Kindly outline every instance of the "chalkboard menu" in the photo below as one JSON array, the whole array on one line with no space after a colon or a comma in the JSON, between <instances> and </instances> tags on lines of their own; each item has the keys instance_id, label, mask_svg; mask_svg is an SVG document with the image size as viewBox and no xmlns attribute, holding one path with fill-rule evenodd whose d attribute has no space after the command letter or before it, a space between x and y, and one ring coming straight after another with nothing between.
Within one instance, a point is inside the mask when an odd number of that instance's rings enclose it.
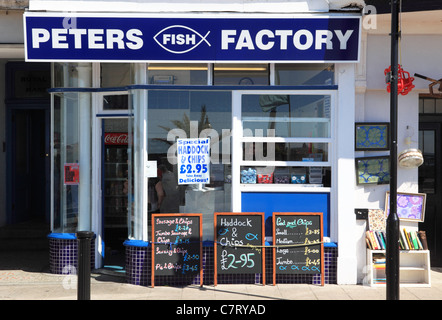
<instances>
[{"instance_id":1,"label":"chalkboard menu","mask_svg":"<svg viewBox=\"0 0 442 320\"><path fill-rule=\"evenodd\" d=\"M273 257L274 263L273 282L276 283L276 274L321 274L321 283L324 284L323 245L322 240L323 234L322 225L322 213L273 213Z\"/></svg>"},{"instance_id":2,"label":"chalkboard menu","mask_svg":"<svg viewBox=\"0 0 442 320\"><path fill-rule=\"evenodd\" d=\"M219 212L214 214L214 224L215 244L214 248L215 254L215 286L217 283L217 274L250 274L263 273L263 284L265 284L265 271L264 224L264 213L247 213Z\"/></svg>"},{"instance_id":3,"label":"chalkboard menu","mask_svg":"<svg viewBox=\"0 0 442 320\"><path fill-rule=\"evenodd\" d=\"M175 276L193 276L200 275L201 285L203 280L202 273L202 214L152 214L152 286L154 286L154 275Z\"/></svg>"}]
</instances>

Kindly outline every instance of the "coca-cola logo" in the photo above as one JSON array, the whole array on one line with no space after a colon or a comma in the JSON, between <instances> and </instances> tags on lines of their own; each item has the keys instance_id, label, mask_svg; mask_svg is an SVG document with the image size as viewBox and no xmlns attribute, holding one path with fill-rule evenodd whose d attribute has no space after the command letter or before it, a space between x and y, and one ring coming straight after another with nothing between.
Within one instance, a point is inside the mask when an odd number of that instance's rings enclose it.
<instances>
[{"instance_id":1,"label":"coca-cola logo","mask_svg":"<svg viewBox=\"0 0 442 320\"><path fill-rule=\"evenodd\" d=\"M128 134L126 133L105 133L104 141L105 145L127 145L128 143Z\"/></svg>"}]
</instances>

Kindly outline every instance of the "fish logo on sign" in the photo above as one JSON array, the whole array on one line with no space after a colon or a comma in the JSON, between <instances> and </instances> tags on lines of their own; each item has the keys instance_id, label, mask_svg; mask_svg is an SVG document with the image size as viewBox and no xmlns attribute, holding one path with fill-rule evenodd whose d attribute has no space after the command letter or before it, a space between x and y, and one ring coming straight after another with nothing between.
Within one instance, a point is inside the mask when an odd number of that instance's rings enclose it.
<instances>
[{"instance_id":1,"label":"fish logo on sign","mask_svg":"<svg viewBox=\"0 0 442 320\"><path fill-rule=\"evenodd\" d=\"M207 38L211 31L208 31L203 37L201 34L189 27L181 25L174 25L165 28L158 32L153 38L162 48L169 52L176 54L181 54L189 52L193 50L199 46L204 41L210 48L211 46Z\"/></svg>"}]
</instances>

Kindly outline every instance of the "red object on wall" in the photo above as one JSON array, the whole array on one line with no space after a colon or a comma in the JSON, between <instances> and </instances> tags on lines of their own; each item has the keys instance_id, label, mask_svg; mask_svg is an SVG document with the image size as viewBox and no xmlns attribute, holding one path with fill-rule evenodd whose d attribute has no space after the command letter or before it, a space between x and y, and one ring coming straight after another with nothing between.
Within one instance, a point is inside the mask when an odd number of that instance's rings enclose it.
<instances>
[{"instance_id":1,"label":"red object on wall","mask_svg":"<svg viewBox=\"0 0 442 320\"><path fill-rule=\"evenodd\" d=\"M398 65L398 95L400 94L402 95L406 95L415 87L412 82L414 81L414 77L410 77L410 76L409 72L404 71L400 65ZM384 70L384 75L387 76L387 74L391 73L391 66ZM391 84L388 80L387 83L387 92L391 92Z\"/></svg>"},{"instance_id":2,"label":"red object on wall","mask_svg":"<svg viewBox=\"0 0 442 320\"><path fill-rule=\"evenodd\" d=\"M68 163L64 164L64 184L67 185L78 185L79 183L79 164L77 163Z\"/></svg>"}]
</instances>

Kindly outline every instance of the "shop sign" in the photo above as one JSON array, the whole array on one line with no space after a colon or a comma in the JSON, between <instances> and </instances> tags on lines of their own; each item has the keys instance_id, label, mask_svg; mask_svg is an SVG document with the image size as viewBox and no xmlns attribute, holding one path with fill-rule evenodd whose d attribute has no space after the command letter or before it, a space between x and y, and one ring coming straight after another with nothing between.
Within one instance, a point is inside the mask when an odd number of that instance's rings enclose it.
<instances>
[{"instance_id":1,"label":"shop sign","mask_svg":"<svg viewBox=\"0 0 442 320\"><path fill-rule=\"evenodd\" d=\"M360 30L360 17L352 15L344 16L313 16L307 15L288 18L284 16L267 18L259 17L243 17L229 16L202 18L188 18L176 17L164 18L123 15L111 16L84 14L65 14L25 13L24 20L26 61L68 61L139 62L158 61L197 62L359 62Z\"/></svg>"},{"instance_id":2,"label":"shop sign","mask_svg":"<svg viewBox=\"0 0 442 320\"><path fill-rule=\"evenodd\" d=\"M178 184L206 184L210 183L210 138L197 139L177 139L177 148L178 170Z\"/></svg>"},{"instance_id":3,"label":"shop sign","mask_svg":"<svg viewBox=\"0 0 442 320\"><path fill-rule=\"evenodd\" d=\"M105 145L128 145L128 134L126 133L105 133L104 141Z\"/></svg>"}]
</instances>

